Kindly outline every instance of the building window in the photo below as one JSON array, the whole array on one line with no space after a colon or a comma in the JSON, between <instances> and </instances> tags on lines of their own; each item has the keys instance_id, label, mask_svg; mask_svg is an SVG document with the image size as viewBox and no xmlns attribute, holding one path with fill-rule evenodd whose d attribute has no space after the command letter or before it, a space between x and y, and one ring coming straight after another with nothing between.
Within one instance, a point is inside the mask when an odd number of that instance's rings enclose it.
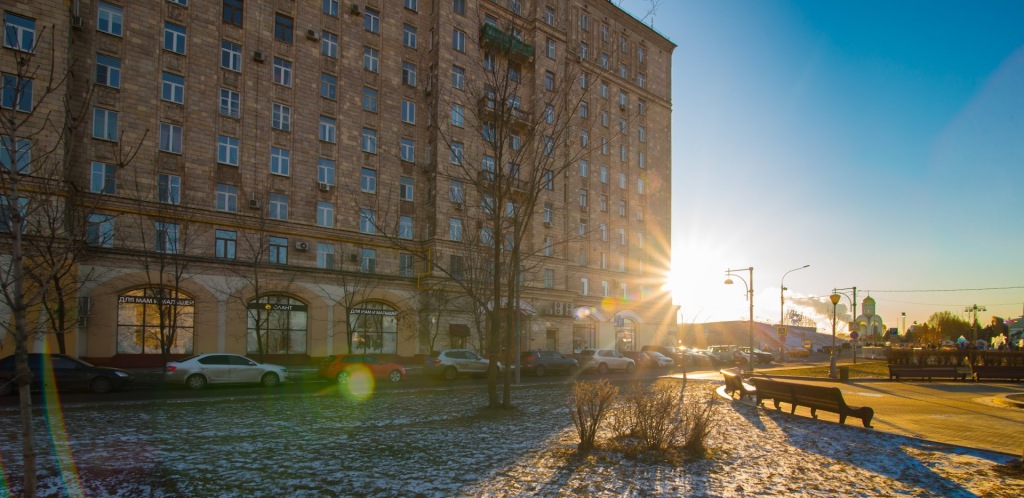
<instances>
[{"instance_id":1,"label":"building window","mask_svg":"<svg viewBox=\"0 0 1024 498\"><path fill-rule=\"evenodd\" d=\"M97 30L109 34L119 37L123 35L123 11L121 7L116 6L102 2L98 4L97 26Z\"/></svg>"},{"instance_id":2,"label":"building window","mask_svg":"<svg viewBox=\"0 0 1024 498\"><path fill-rule=\"evenodd\" d=\"M580 292L582 296L589 296L589 278L583 276L580 280Z\"/></svg>"},{"instance_id":3,"label":"building window","mask_svg":"<svg viewBox=\"0 0 1024 498\"><path fill-rule=\"evenodd\" d=\"M376 113L378 106L378 93L375 89L367 87L363 87L362 96L362 106L363 110Z\"/></svg>"},{"instance_id":4,"label":"building window","mask_svg":"<svg viewBox=\"0 0 1024 498\"><path fill-rule=\"evenodd\" d=\"M293 72L292 67L292 62L275 56L273 66L273 83L288 87L292 87L292 76Z\"/></svg>"},{"instance_id":5,"label":"building window","mask_svg":"<svg viewBox=\"0 0 1024 498\"><path fill-rule=\"evenodd\" d=\"M581 159L579 162L579 176L585 178L589 177L589 172L588 161L585 159Z\"/></svg>"},{"instance_id":6,"label":"building window","mask_svg":"<svg viewBox=\"0 0 1024 498\"><path fill-rule=\"evenodd\" d=\"M115 57L102 54L96 54L96 73L95 78L97 84L114 88L120 88L121 60Z\"/></svg>"},{"instance_id":7,"label":"building window","mask_svg":"<svg viewBox=\"0 0 1024 498\"><path fill-rule=\"evenodd\" d=\"M608 199L607 195L603 194L601 194L599 198L599 210L602 212L607 212L608 208Z\"/></svg>"},{"instance_id":8,"label":"building window","mask_svg":"<svg viewBox=\"0 0 1024 498\"><path fill-rule=\"evenodd\" d=\"M235 231L223 230L215 230L215 256L220 259L234 260L236 256L237 233Z\"/></svg>"},{"instance_id":9,"label":"building window","mask_svg":"<svg viewBox=\"0 0 1024 498\"><path fill-rule=\"evenodd\" d=\"M163 48L168 51L184 55L186 50L186 28L182 26L171 23L165 23L164 29Z\"/></svg>"},{"instance_id":10,"label":"building window","mask_svg":"<svg viewBox=\"0 0 1024 498\"><path fill-rule=\"evenodd\" d=\"M400 160L407 162L415 162L415 145L413 139L401 138L400 141Z\"/></svg>"},{"instance_id":11,"label":"building window","mask_svg":"<svg viewBox=\"0 0 1024 498\"><path fill-rule=\"evenodd\" d=\"M367 168L361 168L360 183L361 191L365 193L376 193L377 181L377 173L375 170Z\"/></svg>"},{"instance_id":12,"label":"building window","mask_svg":"<svg viewBox=\"0 0 1024 498\"><path fill-rule=\"evenodd\" d=\"M275 264L284 265L288 263L288 238L271 236L269 239L268 263Z\"/></svg>"},{"instance_id":13,"label":"building window","mask_svg":"<svg viewBox=\"0 0 1024 498\"><path fill-rule=\"evenodd\" d=\"M462 181L456 180L451 180L449 190L449 201L453 203L461 204L464 200L464 187Z\"/></svg>"},{"instance_id":14,"label":"building window","mask_svg":"<svg viewBox=\"0 0 1024 498\"><path fill-rule=\"evenodd\" d=\"M554 255L553 250L553 239L549 236L545 236L542 248L542 254L547 257L550 257Z\"/></svg>"},{"instance_id":15,"label":"building window","mask_svg":"<svg viewBox=\"0 0 1024 498\"><path fill-rule=\"evenodd\" d=\"M241 71L241 46L227 40L222 40L221 47L221 67L232 71L239 72Z\"/></svg>"},{"instance_id":16,"label":"building window","mask_svg":"<svg viewBox=\"0 0 1024 498\"><path fill-rule=\"evenodd\" d=\"M452 48L460 52L465 52L465 33L457 29L453 29L452 40Z\"/></svg>"},{"instance_id":17,"label":"building window","mask_svg":"<svg viewBox=\"0 0 1024 498\"><path fill-rule=\"evenodd\" d=\"M410 216L401 216L399 220L398 231L398 238L405 239L409 240L413 239L413 218Z\"/></svg>"},{"instance_id":18,"label":"building window","mask_svg":"<svg viewBox=\"0 0 1024 498\"><path fill-rule=\"evenodd\" d=\"M554 287L554 271L551 269L544 269L544 274L543 272L544 278L544 288L550 289Z\"/></svg>"},{"instance_id":19,"label":"building window","mask_svg":"<svg viewBox=\"0 0 1024 498\"><path fill-rule=\"evenodd\" d=\"M461 67L457 66L452 66L452 87L458 89L465 89L465 69Z\"/></svg>"},{"instance_id":20,"label":"building window","mask_svg":"<svg viewBox=\"0 0 1024 498\"><path fill-rule=\"evenodd\" d=\"M324 158L318 158L318 182L330 185L335 185L335 161Z\"/></svg>"},{"instance_id":21,"label":"building window","mask_svg":"<svg viewBox=\"0 0 1024 498\"><path fill-rule=\"evenodd\" d=\"M361 135L361 150L366 153L377 154L377 131L369 128L363 128Z\"/></svg>"},{"instance_id":22,"label":"building window","mask_svg":"<svg viewBox=\"0 0 1024 498\"><path fill-rule=\"evenodd\" d=\"M460 15L465 15L466 7L466 0L453 0L453 12Z\"/></svg>"},{"instance_id":23,"label":"building window","mask_svg":"<svg viewBox=\"0 0 1024 498\"><path fill-rule=\"evenodd\" d=\"M399 275L405 277L409 277L413 276L415 271L414 266L414 262L413 255L408 253L399 253Z\"/></svg>"},{"instance_id":24,"label":"building window","mask_svg":"<svg viewBox=\"0 0 1024 498\"><path fill-rule=\"evenodd\" d=\"M24 174L30 173L29 172L32 161L31 157L32 141L27 139L13 138L9 136L0 136L0 167L4 171L8 172L13 171Z\"/></svg>"},{"instance_id":25,"label":"building window","mask_svg":"<svg viewBox=\"0 0 1024 498\"><path fill-rule=\"evenodd\" d=\"M586 209L588 205L588 189L579 189L579 203L581 208Z\"/></svg>"},{"instance_id":26,"label":"building window","mask_svg":"<svg viewBox=\"0 0 1024 498\"><path fill-rule=\"evenodd\" d=\"M222 13L223 17L223 23L230 24L240 27L242 26L243 18L243 0L224 0Z\"/></svg>"},{"instance_id":27,"label":"building window","mask_svg":"<svg viewBox=\"0 0 1024 498\"><path fill-rule=\"evenodd\" d=\"M459 104L452 104L451 109L451 122L452 126L460 127L460 128L464 126L464 116L465 112L463 106Z\"/></svg>"},{"instance_id":28,"label":"building window","mask_svg":"<svg viewBox=\"0 0 1024 498\"><path fill-rule=\"evenodd\" d=\"M24 52L34 52L36 28L34 19L23 17L7 11L4 15L4 39L3 46Z\"/></svg>"},{"instance_id":29,"label":"building window","mask_svg":"<svg viewBox=\"0 0 1024 498\"><path fill-rule=\"evenodd\" d=\"M194 331L194 309L195 301L188 296L164 288L153 287L130 291L117 297L117 336L116 353L121 354L143 354L160 355L166 346L169 354L182 355L193 353ZM168 339L173 337L173 344L161 344L161 335Z\"/></svg>"},{"instance_id":30,"label":"building window","mask_svg":"<svg viewBox=\"0 0 1024 498\"><path fill-rule=\"evenodd\" d=\"M0 97L0 106L7 109L12 109L22 112L31 112L33 107L32 104L32 80L27 78L21 78L17 75L3 74L2 79L2 97Z\"/></svg>"},{"instance_id":31,"label":"building window","mask_svg":"<svg viewBox=\"0 0 1024 498\"><path fill-rule=\"evenodd\" d=\"M182 138L183 132L181 126L165 123L160 123L160 129L159 148L161 151L178 154L182 153Z\"/></svg>"},{"instance_id":32,"label":"building window","mask_svg":"<svg viewBox=\"0 0 1024 498\"><path fill-rule=\"evenodd\" d=\"M626 173L620 173L619 176L619 188L622 189L626 189L627 187L627 178Z\"/></svg>"},{"instance_id":33,"label":"building window","mask_svg":"<svg viewBox=\"0 0 1024 498\"><path fill-rule=\"evenodd\" d=\"M238 191L237 186L224 184L217 184L215 188L216 204L217 211L232 212L237 212L237 203Z\"/></svg>"},{"instance_id":34,"label":"building window","mask_svg":"<svg viewBox=\"0 0 1024 498\"><path fill-rule=\"evenodd\" d=\"M554 173L550 170L545 170L543 174L544 189L549 190L554 190Z\"/></svg>"},{"instance_id":35,"label":"building window","mask_svg":"<svg viewBox=\"0 0 1024 498\"><path fill-rule=\"evenodd\" d=\"M93 162L91 166L90 185L90 191L94 193L115 194L115 172L116 170L115 165L97 162Z\"/></svg>"},{"instance_id":36,"label":"building window","mask_svg":"<svg viewBox=\"0 0 1024 498\"><path fill-rule=\"evenodd\" d=\"M118 112L96 107L98 108L94 108L93 123L93 131L92 136L98 139L112 141L117 141L119 132L118 119Z\"/></svg>"},{"instance_id":37,"label":"building window","mask_svg":"<svg viewBox=\"0 0 1024 498\"><path fill-rule=\"evenodd\" d=\"M299 301L289 297L273 295L262 297L258 300L250 301L247 306L247 337L246 344L247 352L252 353L264 352L270 354L304 354L308 351L306 346L308 317L307 306ZM257 340L257 334L262 337ZM258 345L262 344L262 351Z\"/></svg>"},{"instance_id":38,"label":"building window","mask_svg":"<svg viewBox=\"0 0 1024 498\"><path fill-rule=\"evenodd\" d=\"M463 164L464 153L463 150L463 144L459 142L452 142L450 148L450 162L454 164Z\"/></svg>"},{"instance_id":39,"label":"building window","mask_svg":"<svg viewBox=\"0 0 1024 498\"><path fill-rule=\"evenodd\" d=\"M365 70L375 73L379 72L379 52L375 49L368 47L364 47L363 62Z\"/></svg>"},{"instance_id":40,"label":"building window","mask_svg":"<svg viewBox=\"0 0 1024 498\"><path fill-rule=\"evenodd\" d=\"M220 91L220 114L236 119L240 117L240 94L234 91L222 88Z\"/></svg>"},{"instance_id":41,"label":"building window","mask_svg":"<svg viewBox=\"0 0 1024 498\"><path fill-rule=\"evenodd\" d=\"M272 128L285 131L290 131L291 109L289 106L275 102L272 105Z\"/></svg>"},{"instance_id":42,"label":"building window","mask_svg":"<svg viewBox=\"0 0 1024 498\"><path fill-rule=\"evenodd\" d=\"M375 211L371 209L364 209L360 209L359 228L361 233L368 234L377 234L375 216L376 218Z\"/></svg>"},{"instance_id":43,"label":"building window","mask_svg":"<svg viewBox=\"0 0 1024 498\"><path fill-rule=\"evenodd\" d=\"M12 233L15 229L15 224L19 225L17 228L18 232L24 234L27 226L28 208L29 199L25 197L19 197L12 203L11 199L6 195L0 195L0 233ZM20 219L20 224L16 219Z\"/></svg>"},{"instance_id":44,"label":"building window","mask_svg":"<svg viewBox=\"0 0 1024 498\"><path fill-rule=\"evenodd\" d=\"M294 20L290 17L277 13L275 17L274 35L277 40L290 44L293 42L294 30Z\"/></svg>"},{"instance_id":45,"label":"building window","mask_svg":"<svg viewBox=\"0 0 1024 498\"><path fill-rule=\"evenodd\" d=\"M329 243L317 243L317 267L323 269L334 269L335 265L334 261L335 249L334 245Z\"/></svg>"},{"instance_id":46,"label":"building window","mask_svg":"<svg viewBox=\"0 0 1024 498\"><path fill-rule=\"evenodd\" d=\"M271 193L269 196L269 200L268 217L272 219L281 220L288 220L289 216L288 210L289 208L289 199L287 195L283 194Z\"/></svg>"},{"instance_id":47,"label":"building window","mask_svg":"<svg viewBox=\"0 0 1024 498\"><path fill-rule=\"evenodd\" d=\"M462 241L462 235L463 231L462 220L458 218L449 218L449 224L448 239L454 241Z\"/></svg>"},{"instance_id":48,"label":"building window","mask_svg":"<svg viewBox=\"0 0 1024 498\"><path fill-rule=\"evenodd\" d=\"M555 76L553 72L549 71L545 71L544 80L544 86L545 90L553 91L554 89Z\"/></svg>"},{"instance_id":49,"label":"building window","mask_svg":"<svg viewBox=\"0 0 1024 498\"><path fill-rule=\"evenodd\" d=\"M380 30L380 14L377 10L369 8L364 8L364 29L369 32L379 34Z\"/></svg>"},{"instance_id":50,"label":"building window","mask_svg":"<svg viewBox=\"0 0 1024 498\"><path fill-rule=\"evenodd\" d=\"M403 27L403 45L412 48L417 48L417 29L413 26L406 24Z\"/></svg>"},{"instance_id":51,"label":"building window","mask_svg":"<svg viewBox=\"0 0 1024 498\"><path fill-rule=\"evenodd\" d=\"M178 241L179 227L177 223L159 222L155 222L155 245L154 250L163 253L178 253Z\"/></svg>"},{"instance_id":52,"label":"building window","mask_svg":"<svg viewBox=\"0 0 1024 498\"><path fill-rule=\"evenodd\" d=\"M324 116L320 116L319 133L319 140L325 142L332 143L336 143L337 137L337 124L335 119Z\"/></svg>"},{"instance_id":53,"label":"building window","mask_svg":"<svg viewBox=\"0 0 1024 498\"><path fill-rule=\"evenodd\" d=\"M336 101L337 95L337 78L331 74L321 73L320 93L321 97Z\"/></svg>"},{"instance_id":54,"label":"building window","mask_svg":"<svg viewBox=\"0 0 1024 498\"><path fill-rule=\"evenodd\" d=\"M339 13L339 0L323 0L323 12L329 16L338 17Z\"/></svg>"},{"instance_id":55,"label":"building window","mask_svg":"<svg viewBox=\"0 0 1024 498\"><path fill-rule=\"evenodd\" d=\"M546 54L549 59L554 59L556 54L556 49L555 51L556 46L554 40L548 39L546 41Z\"/></svg>"},{"instance_id":56,"label":"building window","mask_svg":"<svg viewBox=\"0 0 1024 498\"><path fill-rule=\"evenodd\" d=\"M319 201L317 203L316 220L316 224L322 227L333 228L334 224L334 207L332 203Z\"/></svg>"},{"instance_id":57,"label":"building window","mask_svg":"<svg viewBox=\"0 0 1024 498\"><path fill-rule=\"evenodd\" d=\"M401 118L402 122L409 124L415 124L415 103L411 101L407 100L403 100L401 106Z\"/></svg>"},{"instance_id":58,"label":"building window","mask_svg":"<svg viewBox=\"0 0 1024 498\"><path fill-rule=\"evenodd\" d=\"M321 35L321 51L322 55L335 59L338 57L339 45L339 40L338 35L324 30Z\"/></svg>"},{"instance_id":59,"label":"building window","mask_svg":"<svg viewBox=\"0 0 1024 498\"><path fill-rule=\"evenodd\" d=\"M158 201L163 203L179 205L181 201L181 177L176 175L163 174L159 174L157 183L158 187Z\"/></svg>"},{"instance_id":60,"label":"building window","mask_svg":"<svg viewBox=\"0 0 1024 498\"><path fill-rule=\"evenodd\" d=\"M113 248L114 217L108 215L90 214L88 218L86 233L86 243L91 246Z\"/></svg>"},{"instance_id":61,"label":"building window","mask_svg":"<svg viewBox=\"0 0 1024 498\"><path fill-rule=\"evenodd\" d=\"M403 62L402 69L402 83L407 86L414 87L416 86L416 75L417 69L415 65L407 62Z\"/></svg>"},{"instance_id":62,"label":"building window","mask_svg":"<svg viewBox=\"0 0 1024 498\"><path fill-rule=\"evenodd\" d=\"M271 147L270 173L278 175L285 176L290 176L290 150L276 147Z\"/></svg>"},{"instance_id":63,"label":"building window","mask_svg":"<svg viewBox=\"0 0 1024 498\"><path fill-rule=\"evenodd\" d=\"M239 157L239 141L237 138L223 135L219 135L218 140L217 159L218 163L236 166L238 165Z\"/></svg>"},{"instance_id":64,"label":"building window","mask_svg":"<svg viewBox=\"0 0 1024 498\"><path fill-rule=\"evenodd\" d=\"M400 178L399 191L399 196L400 200L407 201L414 201L414 179L410 177L404 177L404 176Z\"/></svg>"}]
</instances>

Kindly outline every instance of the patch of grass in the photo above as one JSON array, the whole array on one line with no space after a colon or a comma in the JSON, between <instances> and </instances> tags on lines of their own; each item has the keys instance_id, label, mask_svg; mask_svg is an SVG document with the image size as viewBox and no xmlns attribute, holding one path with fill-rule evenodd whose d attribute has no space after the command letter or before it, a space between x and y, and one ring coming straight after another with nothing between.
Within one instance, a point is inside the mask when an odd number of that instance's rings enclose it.
<instances>
[{"instance_id":1,"label":"patch of grass","mask_svg":"<svg viewBox=\"0 0 1024 498\"><path fill-rule=\"evenodd\" d=\"M837 365L849 368L849 375L851 379L864 378L889 378L887 362L874 360L858 360L858 364L845 363ZM768 375L789 376L816 377L825 378L829 378L829 365L818 366L802 367L786 369L772 369Z\"/></svg>"}]
</instances>

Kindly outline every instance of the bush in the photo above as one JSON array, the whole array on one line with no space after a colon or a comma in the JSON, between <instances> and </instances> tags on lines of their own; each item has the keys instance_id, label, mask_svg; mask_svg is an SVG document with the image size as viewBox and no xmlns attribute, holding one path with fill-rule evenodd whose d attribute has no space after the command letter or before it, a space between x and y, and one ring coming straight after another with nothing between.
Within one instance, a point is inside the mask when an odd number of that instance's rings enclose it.
<instances>
[{"instance_id":1,"label":"bush","mask_svg":"<svg viewBox=\"0 0 1024 498\"><path fill-rule=\"evenodd\" d=\"M662 380L650 385L635 384L619 403L614 407L610 418L611 430L617 449L628 455L651 454L672 459L679 454L685 457L700 458L706 454L706 441L716 427L718 405L713 390L702 390L687 398L686 384L679 385L672 381Z\"/></svg>"},{"instance_id":2,"label":"bush","mask_svg":"<svg viewBox=\"0 0 1024 498\"><path fill-rule=\"evenodd\" d=\"M684 405L683 414L684 420L683 439L681 448L686 457L701 458L706 454L706 442L708 438L714 431L719 420L717 414L719 407L717 398L713 390L703 390Z\"/></svg>"},{"instance_id":3,"label":"bush","mask_svg":"<svg viewBox=\"0 0 1024 498\"><path fill-rule=\"evenodd\" d=\"M581 453L586 453L593 449L600 424L606 417L618 394L618 388L614 386L606 379L602 379L596 382L574 382L570 404L570 410L573 422L580 438L578 449Z\"/></svg>"}]
</instances>

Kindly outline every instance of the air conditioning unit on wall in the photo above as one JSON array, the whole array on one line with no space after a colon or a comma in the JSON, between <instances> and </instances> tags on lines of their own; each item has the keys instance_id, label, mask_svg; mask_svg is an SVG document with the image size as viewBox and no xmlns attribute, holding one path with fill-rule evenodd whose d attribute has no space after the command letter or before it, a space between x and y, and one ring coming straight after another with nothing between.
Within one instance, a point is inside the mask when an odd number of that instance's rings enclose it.
<instances>
[{"instance_id":1,"label":"air conditioning unit on wall","mask_svg":"<svg viewBox=\"0 0 1024 498\"><path fill-rule=\"evenodd\" d=\"M323 182L319 182L319 187L320 191L326 192L330 192L332 185L328 183Z\"/></svg>"},{"instance_id":2,"label":"air conditioning unit on wall","mask_svg":"<svg viewBox=\"0 0 1024 498\"><path fill-rule=\"evenodd\" d=\"M315 30L311 28L306 30L306 34L307 38L314 41L319 40L319 33Z\"/></svg>"},{"instance_id":3,"label":"air conditioning unit on wall","mask_svg":"<svg viewBox=\"0 0 1024 498\"><path fill-rule=\"evenodd\" d=\"M295 249L301 251L307 251L309 247L307 242L303 241L296 241L295 244Z\"/></svg>"},{"instance_id":4,"label":"air conditioning unit on wall","mask_svg":"<svg viewBox=\"0 0 1024 498\"><path fill-rule=\"evenodd\" d=\"M262 205L261 201L258 199L250 199L249 202L249 207L252 209L260 209Z\"/></svg>"}]
</instances>

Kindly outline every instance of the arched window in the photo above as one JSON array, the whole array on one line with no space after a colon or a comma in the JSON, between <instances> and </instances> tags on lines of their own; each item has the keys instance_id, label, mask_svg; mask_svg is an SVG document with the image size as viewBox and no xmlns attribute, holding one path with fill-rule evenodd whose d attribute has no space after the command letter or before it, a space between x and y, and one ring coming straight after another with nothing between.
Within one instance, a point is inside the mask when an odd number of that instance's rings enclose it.
<instances>
[{"instance_id":1,"label":"arched window","mask_svg":"<svg viewBox=\"0 0 1024 498\"><path fill-rule=\"evenodd\" d=\"M350 311L350 318L349 329L352 333L352 350L364 353L383 354L397 354L397 311L387 304L376 302L366 302L358 305Z\"/></svg>"},{"instance_id":2,"label":"arched window","mask_svg":"<svg viewBox=\"0 0 1024 498\"><path fill-rule=\"evenodd\" d=\"M613 320L615 326L616 342L616 348L620 351L634 351L636 347L634 339L636 328L636 322L629 318L624 317L620 315L615 317Z\"/></svg>"},{"instance_id":3,"label":"arched window","mask_svg":"<svg viewBox=\"0 0 1024 498\"><path fill-rule=\"evenodd\" d=\"M288 296L272 295L262 297L257 300L250 301L247 307L247 352L255 354L304 354L307 350L307 306L301 302Z\"/></svg>"},{"instance_id":4,"label":"arched window","mask_svg":"<svg viewBox=\"0 0 1024 498\"><path fill-rule=\"evenodd\" d=\"M163 288L149 288L130 291L118 296L117 354L160 354L163 346L172 354L191 354L193 349L194 307L195 301L184 294Z\"/></svg>"}]
</instances>

